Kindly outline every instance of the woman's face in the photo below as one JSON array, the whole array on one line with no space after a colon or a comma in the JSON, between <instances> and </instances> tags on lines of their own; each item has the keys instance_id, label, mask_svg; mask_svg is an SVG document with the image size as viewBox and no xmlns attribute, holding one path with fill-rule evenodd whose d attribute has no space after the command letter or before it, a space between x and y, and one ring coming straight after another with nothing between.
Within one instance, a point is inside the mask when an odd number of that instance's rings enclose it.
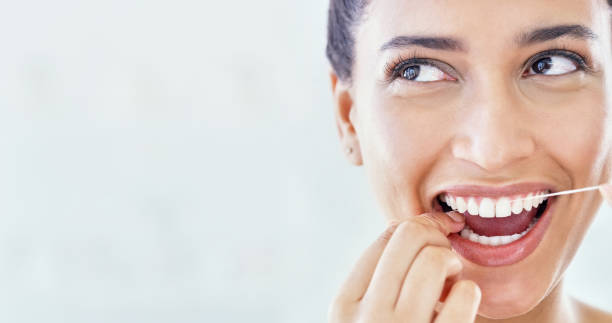
<instances>
[{"instance_id":1,"label":"woman's face","mask_svg":"<svg viewBox=\"0 0 612 323\"><path fill-rule=\"evenodd\" d=\"M605 1L589 0L438 1L372 0L355 30L355 46L352 82L345 85L347 97L339 101L337 114L341 138L355 145L353 161L364 166L388 220L399 220L441 207L436 197L443 194L473 202L481 211L467 225L480 226L480 233L500 231L492 235L509 235L505 228L523 232L522 220L511 220L519 213L503 218L504 208L497 205L504 197L511 198L547 190L558 191L594 185L608 181L610 134L609 106L610 34L609 8ZM597 191L563 196L548 200L545 213L538 220L539 231L505 246L486 246L455 234L450 240L464 263L463 278L474 280L482 290L481 315L493 318L511 317L531 310L553 290L573 256L600 204ZM495 219L482 203L486 198L494 205ZM520 214L529 217L526 203Z\"/></svg>"}]
</instances>

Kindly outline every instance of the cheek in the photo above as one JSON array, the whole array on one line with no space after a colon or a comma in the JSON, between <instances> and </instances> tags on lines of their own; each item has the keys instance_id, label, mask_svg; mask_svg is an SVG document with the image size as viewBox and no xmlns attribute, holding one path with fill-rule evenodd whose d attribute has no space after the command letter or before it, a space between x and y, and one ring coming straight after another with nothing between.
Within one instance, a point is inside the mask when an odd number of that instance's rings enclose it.
<instances>
[{"instance_id":1,"label":"cheek","mask_svg":"<svg viewBox=\"0 0 612 323\"><path fill-rule=\"evenodd\" d=\"M440 143L443 135L435 129L435 124L439 120L435 115L424 113L413 113L409 107L405 107L405 109L399 108L389 109L388 112L374 113L372 116L375 147L388 164L395 163L404 166L410 165L414 167L423 163L430 159L432 154Z\"/></svg>"},{"instance_id":2,"label":"cheek","mask_svg":"<svg viewBox=\"0 0 612 323\"><path fill-rule=\"evenodd\" d=\"M376 188L379 198L383 203L396 218L404 214L420 213L424 212L420 204L420 195L418 191L422 181L435 163L447 142L448 124L440 124L441 120L448 120L431 106L423 106L411 104L405 99L380 99L365 109L363 114L360 110L361 119L367 121L362 130L366 133L361 139L364 153L364 163L371 181Z\"/></svg>"},{"instance_id":3,"label":"cheek","mask_svg":"<svg viewBox=\"0 0 612 323\"><path fill-rule=\"evenodd\" d=\"M556 107L546 107L547 115L543 117L538 140L541 144L546 154L554 158L556 163L562 167L565 173L570 176L572 188L577 188L595 185L607 181L607 174L606 169L609 162L609 142L610 122L608 122L608 109L602 92L595 93L590 92L572 97L568 96L566 101ZM565 268L572 259L592 220L599 206L599 196L597 192L571 195L563 199L564 203L562 207L558 208L560 216L553 221L553 228L559 234L549 237L550 254L560 253L558 257L551 257Z\"/></svg>"},{"instance_id":4,"label":"cheek","mask_svg":"<svg viewBox=\"0 0 612 323\"><path fill-rule=\"evenodd\" d=\"M607 135L610 131L607 119L607 109L600 95L585 95L577 96L564 104L546 110L547 114L542 117L538 127L538 141L549 155L556 159L572 178L572 184L576 186L591 184L596 185L591 181L598 181L601 177L608 150L608 144Z\"/></svg>"}]
</instances>

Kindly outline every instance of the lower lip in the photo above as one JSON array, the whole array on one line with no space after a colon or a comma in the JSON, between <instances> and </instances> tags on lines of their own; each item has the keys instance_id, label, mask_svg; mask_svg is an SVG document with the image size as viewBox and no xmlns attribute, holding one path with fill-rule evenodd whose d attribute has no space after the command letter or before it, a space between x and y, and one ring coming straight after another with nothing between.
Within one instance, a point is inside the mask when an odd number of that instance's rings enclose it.
<instances>
[{"instance_id":1,"label":"lower lip","mask_svg":"<svg viewBox=\"0 0 612 323\"><path fill-rule=\"evenodd\" d=\"M547 207L533 228L521 238L509 244L494 246L480 244L464 238L458 233L454 233L448 236L454 250L466 259L483 266L501 266L514 264L522 260L531 254L536 249L543 237L551 221L551 215L554 210L556 202L555 198L550 198Z\"/></svg>"}]
</instances>

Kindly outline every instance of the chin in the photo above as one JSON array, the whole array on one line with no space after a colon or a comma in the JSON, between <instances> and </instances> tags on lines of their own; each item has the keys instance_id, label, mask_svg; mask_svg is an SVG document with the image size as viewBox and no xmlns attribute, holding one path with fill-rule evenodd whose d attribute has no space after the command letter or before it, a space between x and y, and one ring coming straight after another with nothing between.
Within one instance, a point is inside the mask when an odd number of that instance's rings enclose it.
<instances>
[{"instance_id":1,"label":"chin","mask_svg":"<svg viewBox=\"0 0 612 323\"><path fill-rule=\"evenodd\" d=\"M533 286L520 282L515 284L511 282L503 285L499 284L481 285L482 297L478 315L492 319L506 319L523 315L533 310L545 297L547 288L539 288L535 290Z\"/></svg>"}]
</instances>

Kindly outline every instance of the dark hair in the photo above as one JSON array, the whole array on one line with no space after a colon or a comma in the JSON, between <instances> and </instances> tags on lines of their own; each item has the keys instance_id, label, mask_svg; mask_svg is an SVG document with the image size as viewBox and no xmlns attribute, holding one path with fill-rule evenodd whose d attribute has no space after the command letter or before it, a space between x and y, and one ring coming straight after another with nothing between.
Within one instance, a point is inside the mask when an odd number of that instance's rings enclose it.
<instances>
[{"instance_id":1,"label":"dark hair","mask_svg":"<svg viewBox=\"0 0 612 323\"><path fill-rule=\"evenodd\" d=\"M335 72L341 80L350 81L354 54L354 41L353 28L361 16L364 8L365 8L369 0L330 0L328 15L327 44L326 49L326 55Z\"/></svg>"},{"instance_id":2,"label":"dark hair","mask_svg":"<svg viewBox=\"0 0 612 323\"><path fill-rule=\"evenodd\" d=\"M326 55L335 72L341 80L350 82L354 55L354 42L353 28L361 16L365 7L368 3L368 0L330 0L328 15L327 38ZM607 0L607 3L612 7L612 0Z\"/></svg>"}]
</instances>

